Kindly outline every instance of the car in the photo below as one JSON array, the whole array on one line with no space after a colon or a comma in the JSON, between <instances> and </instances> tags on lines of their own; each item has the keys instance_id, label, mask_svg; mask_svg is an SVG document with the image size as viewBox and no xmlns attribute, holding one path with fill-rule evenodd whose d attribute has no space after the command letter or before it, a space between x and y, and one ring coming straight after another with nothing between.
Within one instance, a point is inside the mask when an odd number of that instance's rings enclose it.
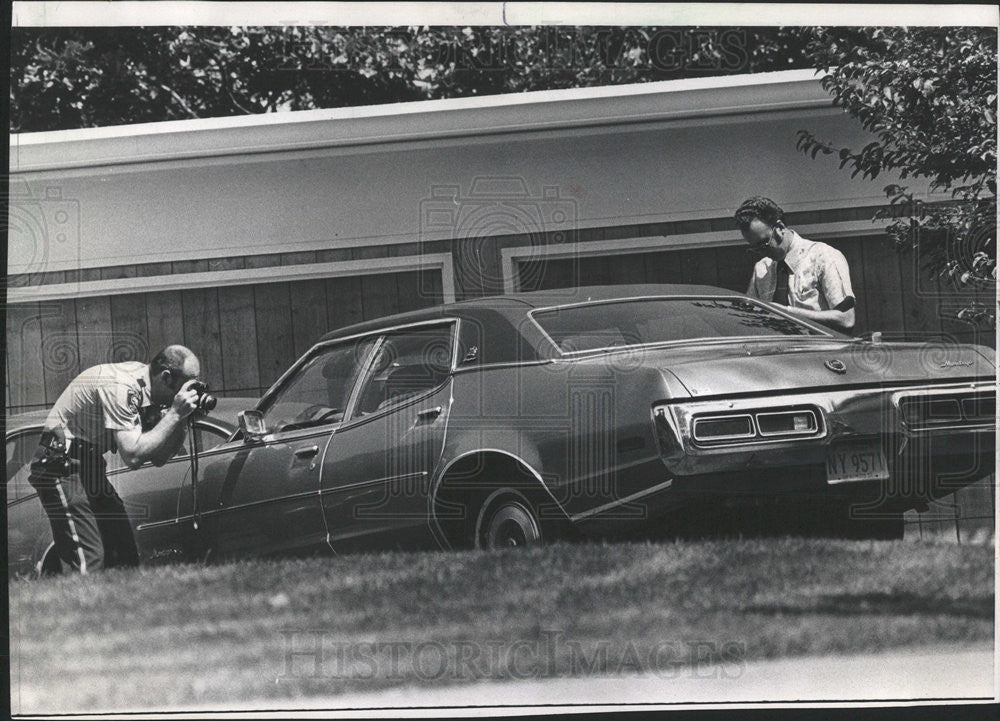
<instances>
[{"instance_id":1,"label":"car","mask_svg":"<svg viewBox=\"0 0 1000 721\"><path fill-rule=\"evenodd\" d=\"M993 349L977 345L886 342L877 335L854 339L733 291L695 285L635 285L540 291L461 301L356 324L327 334L286 371L253 407L239 414L239 427L225 442L199 452L196 483L180 472L164 482L162 494L126 473L115 481L121 495L146 509L135 530L143 558L232 558L390 548L504 548L564 537L668 533L678 522L723 508L774 506L801 519L799 532L898 538L904 513L987 476L994 468L996 375Z\"/></svg>"},{"instance_id":2,"label":"car","mask_svg":"<svg viewBox=\"0 0 1000 721\"><path fill-rule=\"evenodd\" d=\"M38 410L6 418L6 478L8 529L8 567L10 575L25 576L46 572L59 572L59 563L53 551L51 530L35 491L28 481L31 460L37 448L48 410ZM120 491L133 523L140 523L151 513L167 512L167 508L176 501L176 494L190 488L191 458L189 453L191 440L187 438L174 457L161 467L148 463L135 470L130 470L117 455L106 454L107 474L113 485ZM196 452L207 450L229 439L237 429L237 413L257 401L252 398L220 398L212 412L193 421ZM141 558L147 562L152 560L147 546Z\"/></svg>"}]
</instances>

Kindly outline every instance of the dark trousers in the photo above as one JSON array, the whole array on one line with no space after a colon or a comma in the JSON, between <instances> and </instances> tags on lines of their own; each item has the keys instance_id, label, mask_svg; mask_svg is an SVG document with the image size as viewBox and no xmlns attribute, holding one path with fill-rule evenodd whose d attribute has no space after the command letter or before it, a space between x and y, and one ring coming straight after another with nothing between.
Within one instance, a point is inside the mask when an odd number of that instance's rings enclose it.
<instances>
[{"instance_id":1,"label":"dark trousers","mask_svg":"<svg viewBox=\"0 0 1000 721\"><path fill-rule=\"evenodd\" d=\"M70 458L70 467L63 472L55 472L50 468L43 468L37 461L33 464L29 482L37 491L51 525L55 551L63 572L75 571L84 574L115 566L137 566L139 562L138 550L123 502L106 478L104 458L95 454L81 454Z\"/></svg>"}]
</instances>

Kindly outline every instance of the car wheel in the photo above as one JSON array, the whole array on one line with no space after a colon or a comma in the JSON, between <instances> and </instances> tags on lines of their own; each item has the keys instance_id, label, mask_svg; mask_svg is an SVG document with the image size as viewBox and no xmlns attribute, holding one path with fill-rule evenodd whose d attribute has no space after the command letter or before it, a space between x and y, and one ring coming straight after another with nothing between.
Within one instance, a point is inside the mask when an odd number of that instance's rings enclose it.
<instances>
[{"instance_id":1,"label":"car wheel","mask_svg":"<svg viewBox=\"0 0 1000 721\"><path fill-rule=\"evenodd\" d=\"M511 548L538 544L542 542L542 529L537 515L531 503L524 496L508 490L499 490L490 495L483 504L477 518L475 533L475 547L485 549Z\"/></svg>"}]
</instances>

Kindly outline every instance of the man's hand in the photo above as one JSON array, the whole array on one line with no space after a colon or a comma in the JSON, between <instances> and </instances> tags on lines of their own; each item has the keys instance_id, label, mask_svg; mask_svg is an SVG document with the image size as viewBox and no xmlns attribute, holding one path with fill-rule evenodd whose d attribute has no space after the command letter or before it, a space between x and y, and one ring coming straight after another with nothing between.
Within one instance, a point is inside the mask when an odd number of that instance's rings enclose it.
<instances>
[{"instance_id":1,"label":"man's hand","mask_svg":"<svg viewBox=\"0 0 1000 721\"><path fill-rule=\"evenodd\" d=\"M120 455L125 463L131 468L137 468L149 460L159 466L164 464L177 452L184 440L187 420L198 408L199 393L191 387L197 381L193 379L186 382L176 394L170 407L157 424L146 432L142 432L140 428L116 432L116 440Z\"/></svg>"},{"instance_id":2,"label":"man's hand","mask_svg":"<svg viewBox=\"0 0 1000 721\"><path fill-rule=\"evenodd\" d=\"M195 378L186 382L180 389L175 396L172 403L171 410L175 412L180 419L185 419L198 409L198 405L199 393L191 387L198 382Z\"/></svg>"}]
</instances>

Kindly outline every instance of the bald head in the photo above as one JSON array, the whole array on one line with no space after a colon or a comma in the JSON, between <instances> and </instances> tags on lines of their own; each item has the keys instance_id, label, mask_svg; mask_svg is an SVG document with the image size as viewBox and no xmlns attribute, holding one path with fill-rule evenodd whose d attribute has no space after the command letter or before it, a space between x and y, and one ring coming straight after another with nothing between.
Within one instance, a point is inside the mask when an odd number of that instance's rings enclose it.
<instances>
[{"instance_id":1,"label":"bald head","mask_svg":"<svg viewBox=\"0 0 1000 721\"><path fill-rule=\"evenodd\" d=\"M183 345L169 345L162 350L150 361L151 375L160 373L165 370L181 374L189 378L200 376L200 364L198 359L192 351Z\"/></svg>"},{"instance_id":2,"label":"bald head","mask_svg":"<svg viewBox=\"0 0 1000 721\"><path fill-rule=\"evenodd\" d=\"M169 405L175 393L189 380L199 377L201 372L199 360L191 350L181 345L170 345L161 350L150 362L151 397L154 403L161 405Z\"/></svg>"}]
</instances>

